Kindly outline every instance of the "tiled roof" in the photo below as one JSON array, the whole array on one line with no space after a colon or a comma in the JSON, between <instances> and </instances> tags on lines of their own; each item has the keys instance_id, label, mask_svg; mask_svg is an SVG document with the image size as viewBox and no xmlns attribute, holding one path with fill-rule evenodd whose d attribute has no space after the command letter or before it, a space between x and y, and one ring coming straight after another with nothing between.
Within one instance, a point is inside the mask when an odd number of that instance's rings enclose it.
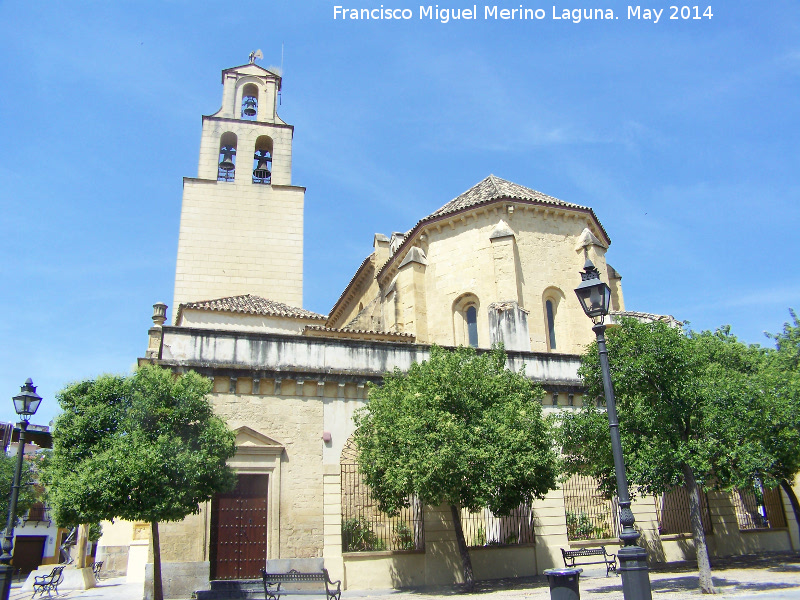
<instances>
[{"instance_id":1,"label":"tiled roof","mask_svg":"<svg viewBox=\"0 0 800 600\"><path fill-rule=\"evenodd\" d=\"M497 177L493 175L489 176L427 217L423 221L451 213L502 198L533 201L558 206L584 209L588 211L588 207L578 205L565 202L537 191Z\"/></svg>"},{"instance_id":2,"label":"tiled roof","mask_svg":"<svg viewBox=\"0 0 800 600\"><path fill-rule=\"evenodd\" d=\"M209 300L185 303L179 306L176 322L179 322L181 314L184 310L190 309L239 313L256 315L325 320L326 316L299 308L290 306L258 296L248 294Z\"/></svg>"},{"instance_id":3,"label":"tiled roof","mask_svg":"<svg viewBox=\"0 0 800 600\"><path fill-rule=\"evenodd\" d=\"M359 277L367 265L370 264L375 255L375 251L364 259L334 305L330 312L329 317L335 317L334 313L336 309L344 299L348 291Z\"/></svg>"},{"instance_id":4,"label":"tiled roof","mask_svg":"<svg viewBox=\"0 0 800 600\"><path fill-rule=\"evenodd\" d=\"M610 243L610 238L592 209L589 207L565 202L537 191L489 174L485 179L418 222L406 235L403 243L386 264L379 268L379 278L384 274L394 258L400 253L400 249L407 245L413 237L416 231L427 223L480 205L504 199L515 200L578 210L588 212L597 224L607 243Z\"/></svg>"}]
</instances>

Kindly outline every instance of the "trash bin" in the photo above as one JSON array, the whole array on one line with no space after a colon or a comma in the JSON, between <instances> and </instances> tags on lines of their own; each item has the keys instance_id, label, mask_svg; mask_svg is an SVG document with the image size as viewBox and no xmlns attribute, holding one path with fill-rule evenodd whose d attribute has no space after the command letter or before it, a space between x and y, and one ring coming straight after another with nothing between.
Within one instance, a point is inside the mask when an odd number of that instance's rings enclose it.
<instances>
[{"instance_id":1,"label":"trash bin","mask_svg":"<svg viewBox=\"0 0 800 600\"><path fill-rule=\"evenodd\" d=\"M579 582L580 574L583 570L582 568L564 568L562 569L548 569L543 572L548 578L550 589L550 594L551 600L580 600Z\"/></svg>"}]
</instances>

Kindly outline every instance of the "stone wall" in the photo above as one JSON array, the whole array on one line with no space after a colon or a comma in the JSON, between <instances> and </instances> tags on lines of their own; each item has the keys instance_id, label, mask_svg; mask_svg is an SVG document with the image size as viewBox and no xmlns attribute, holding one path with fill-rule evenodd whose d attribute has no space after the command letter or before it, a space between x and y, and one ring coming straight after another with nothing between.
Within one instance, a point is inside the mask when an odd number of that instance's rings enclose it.
<instances>
[{"instance_id":1,"label":"stone wall","mask_svg":"<svg viewBox=\"0 0 800 600\"><path fill-rule=\"evenodd\" d=\"M251 182L251 168L242 170L243 181L221 182L215 180L185 179L176 269L175 292L172 306L176 308L183 302L211 299L249 293L297 307L302 305L304 187L258 185ZM252 157L242 156L242 163L252 162Z\"/></svg>"},{"instance_id":2,"label":"stone wall","mask_svg":"<svg viewBox=\"0 0 800 600\"><path fill-rule=\"evenodd\" d=\"M162 590L164 599L183 599L193 597L194 591L209 589L209 562L170 562L162 561ZM149 562L145 567L144 600L153 600L153 563Z\"/></svg>"},{"instance_id":3,"label":"stone wall","mask_svg":"<svg viewBox=\"0 0 800 600\"><path fill-rule=\"evenodd\" d=\"M280 521L278 555L270 558L299 558L321 556L323 529L322 457L323 447L323 398L317 395L318 390L317 381L287 381L282 382L280 396L262 394L236 395L217 393L212 398L215 412L225 420L232 429L246 426L274 440L283 446L284 450L280 460L280 489L270 488L273 494L278 493Z\"/></svg>"}]
</instances>

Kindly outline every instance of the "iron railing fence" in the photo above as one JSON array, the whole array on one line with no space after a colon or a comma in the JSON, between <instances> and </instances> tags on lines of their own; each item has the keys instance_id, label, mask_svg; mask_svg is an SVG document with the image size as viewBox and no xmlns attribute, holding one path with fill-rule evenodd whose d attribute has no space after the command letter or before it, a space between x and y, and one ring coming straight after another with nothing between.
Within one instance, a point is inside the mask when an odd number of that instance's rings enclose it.
<instances>
[{"instance_id":1,"label":"iron railing fence","mask_svg":"<svg viewBox=\"0 0 800 600\"><path fill-rule=\"evenodd\" d=\"M620 530L618 512L618 505L616 498L612 500L605 497L598 489L598 482L596 478L579 475L572 475L563 485L565 513L568 539L572 541L582 540L607 539L617 537Z\"/></svg>"},{"instance_id":2,"label":"iron railing fence","mask_svg":"<svg viewBox=\"0 0 800 600\"><path fill-rule=\"evenodd\" d=\"M661 496L654 496L655 505L660 535L692 533L689 509L689 497L688 490L682 486L677 486ZM701 519L705 533L710 533L712 529L707 494L700 491L700 505Z\"/></svg>"},{"instance_id":3,"label":"iron railing fence","mask_svg":"<svg viewBox=\"0 0 800 600\"><path fill-rule=\"evenodd\" d=\"M473 514L463 509L461 513L462 527L467 546L472 547L514 545L535 543L534 519L530 506L522 505L506 516L496 516L487 507Z\"/></svg>"},{"instance_id":4,"label":"iron railing fence","mask_svg":"<svg viewBox=\"0 0 800 600\"><path fill-rule=\"evenodd\" d=\"M356 552L394 550L424 550L423 513L421 504L412 498L409 507L401 510L398 515L391 517L380 511L370 489L363 480L356 464L341 464L342 535L342 552Z\"/></svg>"},{"instance_id":5,"label":"iron railing fence","mask_svg":"<svg viewBox=\"0 0 800 600\"><path fill-rule=\"evenodd\" d=\"M777 528L783 528L787 526L784 508L779 488L766 489L759 485L752 489L744 490L734 490L731 495L737 518L739 529L744 531L749 530Z\"/></svg>"}]
</instances>

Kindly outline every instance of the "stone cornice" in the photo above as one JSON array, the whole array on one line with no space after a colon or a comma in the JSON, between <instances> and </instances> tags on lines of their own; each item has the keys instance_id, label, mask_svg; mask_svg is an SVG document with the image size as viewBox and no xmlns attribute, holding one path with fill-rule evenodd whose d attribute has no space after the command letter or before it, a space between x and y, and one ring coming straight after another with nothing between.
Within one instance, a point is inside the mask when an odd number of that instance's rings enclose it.
<instances>
[{"instance_id":1,"label":"stone cornice","mask_svg":"<svg viewBox=\"0 0 800 600\"><path fill-rule=\"evenodd\" d=\"M252 125L267 127L287 129L293 132L294 126L289 124L274 122L258 121L244 120L231 117L219 117L212 115L203 115L202 119L205 123L205 120L212 121L241 124Z\"/></svg>"},{"instance_id":2,"label":"stone cornice","mask_svg":"<svg viewBox=\"0 0 800 600\"><path fill-rule=\"evenodd\" d=\"M417 343L369 340L321 338L279 334L214 330L185 327L164 326L160 359L140 359L140 364L153 363L179 370L193 369L205 374L287 379L295 378L340 381L377 381L395 368L405 371L415 362L420 362L429 358L430 346ZM582 388L582 382L577 373L580 362L580 356L566 354L523 352L508 352L508 366L515 371L525 368L526 376L549 389L554 386L564 389Z\"/></svg>"}]
</instances>

